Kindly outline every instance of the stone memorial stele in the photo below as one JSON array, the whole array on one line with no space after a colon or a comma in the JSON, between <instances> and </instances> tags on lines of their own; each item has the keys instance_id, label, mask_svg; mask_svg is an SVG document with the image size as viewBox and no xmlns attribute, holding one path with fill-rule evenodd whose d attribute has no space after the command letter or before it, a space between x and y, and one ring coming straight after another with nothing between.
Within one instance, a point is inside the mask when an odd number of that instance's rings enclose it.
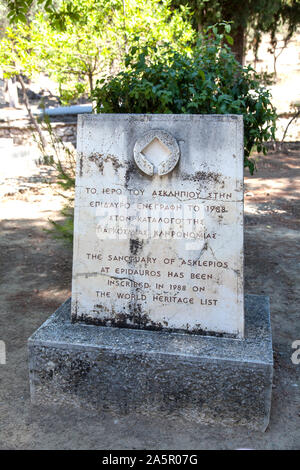
<instances>
[{"instance_id":1,"label":"stone memorial stele","mask_svg":"<svg viewBox=\"0 0 300 470\"><path fill-rule=\"evenodd\" d=\"M103 114L79 116L78 128L72 296L29 340L31 399L38 404L52 402L121 412L136 411L144 414L163 413L202 422L246 425L253 429L265 430L269 421L273 366L268 297L243 294L243 117L235 115L163 115Z\"/></svg>"}]
</instances>

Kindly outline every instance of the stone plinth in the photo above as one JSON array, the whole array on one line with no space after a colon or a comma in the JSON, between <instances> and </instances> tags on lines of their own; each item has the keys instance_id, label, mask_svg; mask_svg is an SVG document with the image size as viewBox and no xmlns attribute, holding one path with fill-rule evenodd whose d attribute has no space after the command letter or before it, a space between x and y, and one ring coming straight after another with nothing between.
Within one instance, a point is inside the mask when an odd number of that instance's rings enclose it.
<instances>
[{"instance_id":1,"label":"stone plinth","mask_svg":"<svg viewBox=\"0 0 300 470\"><path fill-rule=\"evenodd\" d=\"M29 338L30 380L32 402L38 404L56 404L110 411L120 414L136 412L150 416L154 414L173 416L199 422L229 425L244 425L252 429L264 431L268 425L270 412L273 365L272 346L268 297L263 296L245 295L245 339L220 338L183 333L175 333L104 327L79 323L72 324L70 320L70 299L64 304Z\"/></svg>"}]
</instances>

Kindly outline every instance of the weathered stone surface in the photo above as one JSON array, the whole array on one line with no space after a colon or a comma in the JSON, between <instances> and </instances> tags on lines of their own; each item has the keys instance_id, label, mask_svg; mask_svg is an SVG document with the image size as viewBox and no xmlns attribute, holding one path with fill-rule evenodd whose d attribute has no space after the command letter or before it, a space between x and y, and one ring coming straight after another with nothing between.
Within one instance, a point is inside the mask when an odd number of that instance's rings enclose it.
<instances>
[{"instance_id":1,"label":"weathered stone surface","mask_svg":"<svg viewBox=\"0 0 300 470\"><path fill-rule=\"evenodd\" d=\"M78 159L76 185L74 251L72 295L72 317L74 321L85 321L96 325L159 330L163 329L242 338L244 333L243 282L243 125L242 116L230 115L114 115L87 115L78 117Z\"/></svg>"},{"instance_id":2,"label":"weathered stone surface","mask_svg":"<svg viewBox=\"0 0 300 470\"><path fill-rule=\"evenodd\" d=\"M245 339L220 338L187 334L103 327L70 322L70 299L62 306L29 338L30 381L32 402L42 404L61 404L125 414L132 410L149 415L159 413L201 422L231 425L245 425L252 429L265 430L269 421L273 366L272 346L268 298L264 296L245 295Z\"/></svg>"}]
</instances>

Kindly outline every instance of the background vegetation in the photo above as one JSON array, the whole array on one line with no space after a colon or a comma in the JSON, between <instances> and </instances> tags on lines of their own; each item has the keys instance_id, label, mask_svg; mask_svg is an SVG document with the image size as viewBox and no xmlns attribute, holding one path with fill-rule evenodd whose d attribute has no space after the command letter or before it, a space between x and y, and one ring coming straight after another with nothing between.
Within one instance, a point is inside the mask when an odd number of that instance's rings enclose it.
<instances>
[{"instance_id":1,"label":"background vegetation","mask_svg":"<svg viewBox=\"0 0 300 470\"><path fill-rule=\"evenodd\" d=\"M275 57L278 30L285 31L284 46L289 41L300 22L300 0L223 0L0 0L1 27L0 34L0 67L7 78L15 76L22 86L25 104L38 133L44 157L57 169L59 183L64 191L74 187L73 169L66 151L65 158L58 157L52 140L52 150L45 142L39 125L30 110L23 79L34 79L40 74L47 75L58 84L61 105L77 102L80 97L93 98L97 112L240 114L244 115L245 137L245 166L253 173L255 166L251 156L251 150L266 151L265 142L275 138L276 113L272 106L268 90L262 85L261 78L249 67L243 67L244 55L247 42L256 52L263 32L271 32L271 45ZM65 210L66 227L56 227L63 237L70 238L73 218L72 211ZM72 208L72 197L66 206ZM65 152L60 144L60 152Z\"/></svg>"},{"instance_id":2,"label":"background vegetation","mask_svg":"<svg viewBox=\"0 0 300 470\"><path fill-rule=\"evenodd\" d=\"M71 4L67 2L60 2L60 9L53 11L48 8L37 9L24 21L21 13L10 16L16 21L4 30L0 44L0 64L6 77L22 74L33 80L40 73L45 73L58 84L62 105L74 102L82 95L88 96L93 91L96 78L111 77L120 71L124 66L125 57L130 46L137 41L140 45L151 44L158 44L163 41L171 42L177 50L188 50L195 41L195 32L192 27L190 14L186 6L172 12L170 0L127 0L126 5L120 0L73 0Z\"/></svg>"},{"instance_id":3,"label":"background vegetation","mask_svg":"<svg viewBox=\"0 0 300 470\"><path fill-rule=\"evenodd\" d=\"M251 175L256 167L250 156L254 144L258 151L266 152L265 142L275 138L275 129L276 113L270 101L270 93L259 83L259 78L251 67L243 68L233 55L227 43L231 44L230 25L224 23L209 27L198 35L198 40L192 51L179 51L173 48L171 44L162 44L158 47L145 47L133 46L126 58L126 69L112 78L99 80L93 94L96 104L97 113L140 113L241 114L244 118L244 166L249 168Z\"/></svg>"}]
</instances>

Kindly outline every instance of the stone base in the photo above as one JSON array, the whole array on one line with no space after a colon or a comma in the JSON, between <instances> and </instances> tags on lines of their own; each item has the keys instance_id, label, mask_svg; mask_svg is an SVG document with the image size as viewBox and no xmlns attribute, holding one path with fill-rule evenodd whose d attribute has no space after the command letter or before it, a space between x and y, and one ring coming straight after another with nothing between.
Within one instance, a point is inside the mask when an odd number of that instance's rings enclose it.
<instances>
[{"instance_id":1,"label":"stone base","mask_svg":"<svg viewBox=\"0 0 300 470\"><path fill-rule=\"evenodd\" d=\"M150 415L155 414L182 417L192 421L228 425L245 425L252 429L264 431L268 425L271 401L273 362L269 307L268 297L263 296L245 295L245 316L246 336L244 340L193 335L95 326L79 323L72 324L70 320L70 298L29 338L30 385L32 401L36 404L57 404L75 406L98 410L109 410L119 414L134 412Z\"/></svg>"}]
</instances>

